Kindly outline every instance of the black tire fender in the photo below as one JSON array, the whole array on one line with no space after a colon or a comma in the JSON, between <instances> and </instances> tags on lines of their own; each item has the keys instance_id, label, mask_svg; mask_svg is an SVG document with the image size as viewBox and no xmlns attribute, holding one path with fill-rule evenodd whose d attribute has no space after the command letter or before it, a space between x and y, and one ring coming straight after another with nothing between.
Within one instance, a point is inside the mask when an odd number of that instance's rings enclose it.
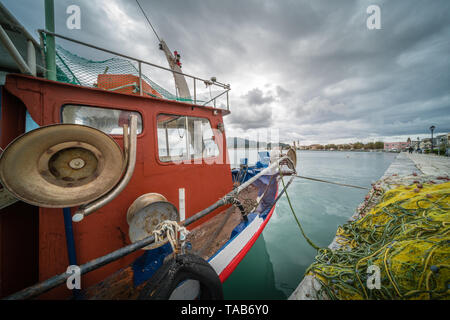
<instances>
[{"instance_id":1,"label":"black tire fender","mask_svg":"<svg viewBox=\"0 0 450 320\"><path fill-rule=\"evenodd\" d=\"M182 254L165 262L155 273L151 278L144 283L139 295L137 299L144 300L168 300L170 296L177 286L183 281L190 279L199 281L200 285L200 300L223 300L223 291L222 284L218 275L209 263L197 255L191 254Z\"/></svg>"}]
</instances>

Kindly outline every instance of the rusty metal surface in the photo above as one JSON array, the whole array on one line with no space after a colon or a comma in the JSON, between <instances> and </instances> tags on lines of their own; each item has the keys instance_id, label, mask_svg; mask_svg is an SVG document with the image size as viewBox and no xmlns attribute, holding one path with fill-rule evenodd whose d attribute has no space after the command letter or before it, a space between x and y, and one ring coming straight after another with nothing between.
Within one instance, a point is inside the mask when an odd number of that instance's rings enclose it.
<instances>
[{"instance_id":1,"label":"rusty metal surface","mask_svg":"<svg viewBox=\"0 0 450 320\"><path fill-rule=\"evenodd\" d=\"M160 223L166 220L179 221L179 213L175 206L169 202L165 201L156 201L136 211L130 218L129 227L129 235L130 239L133 243L143 239L151 235L158 225ZM148 250L156 248L165 244L168 240L155 243L143 248L144 250Z\"/></svg>"},{"instance_id":2,"label":"rusty metal surface","mask_svg":"<svg viewBox=\"0 0 450 320\"><path fill-rule=\"evenodd\" d=\"M96 129L85 126L69 124L59 124L44 127L31 131L17 138L5 149L0 158L0 179L5 188L16 197L28 203L42 207L55 208L76 206L93 200L105 194L115 186L121 177L124 166L124 158L120 147L111 137Z\"/></svg>"},{"instance_id":3,"label":"rusty metal surface","mask_svg":"<svg viewBox=\"0 0 450 320\"><path fill-rule=\"evenodd\" d=\"M147 193L138 197L132 204L129 208L127 212L127 221L129 225L131 221L131 219L135 213L151 203L158 201L167 201L167 199L162 195L158 193Z\"/></svg>"},{"instance_id":4,"label":"rusty metal surface","mask_svg":"<svg viewBox=\"0 0 450 320\"><path fill-rule=\"evenodd\" d=\"M101 171L104 167L104 158L99 150L89 144L77 141L60 143L52 147L42 154L38 162L38 170L41 174L49 183L65 187L71 187L84 185L94 180L97 176L97 172ZM42 174L49 171L52 174Z\"/></svg>"},{"instance_id":5,"label":"rusty metal surface","mask_svg":"<svg viewBox=\"0 0 450 320\"><path fill-rule=\"evenodd\" d=\"M145 282L140 285L139 287L135 287L133 281L133 276L134 274L132 266L127 267L119 270L99 283L90 287L85 289L83 293L83 298L87 300L134 300L138 298L140 291L141 287L145 286Z\"/></svg>"}]
</instances>

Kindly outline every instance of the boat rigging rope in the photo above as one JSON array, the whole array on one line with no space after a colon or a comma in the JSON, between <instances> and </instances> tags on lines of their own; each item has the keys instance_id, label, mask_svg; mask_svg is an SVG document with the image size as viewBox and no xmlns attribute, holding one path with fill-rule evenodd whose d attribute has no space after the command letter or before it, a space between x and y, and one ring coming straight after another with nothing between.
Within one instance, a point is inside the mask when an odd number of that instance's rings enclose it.
<instances>
[{"instance_id":1,"label":"boat rigging rope","mask_svg":"<svg viewBox=\"0 0 450 320\"><path fill-rule=\"evenodd\" d=\"M153 26L150 21L145 12L141 6L138 0L136 0L136 2L138 5L144 16L148 22L154 33L158 39L159 42L161 42L161 40Z\"/></svg>"}]
</instances>

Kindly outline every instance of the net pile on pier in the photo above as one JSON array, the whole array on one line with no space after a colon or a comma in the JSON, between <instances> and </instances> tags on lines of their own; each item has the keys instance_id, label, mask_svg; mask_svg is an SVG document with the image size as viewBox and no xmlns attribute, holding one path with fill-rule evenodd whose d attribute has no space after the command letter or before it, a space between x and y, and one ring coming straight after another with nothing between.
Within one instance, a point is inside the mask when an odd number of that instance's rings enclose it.
<instances>
[{"instance_id":1,"label":"net pile on pier","mask_svg":"<svg viewBox=\"0 0 450 320\"><path fill-rule=\"evenodd\" d=\"M339 228L337 233L338 241L342 246L339 250L320 249L315 261L307 270L306 274L315 276L322 285L317 297L333 299L450 299L450 221L449 210L450 182L440 184L428 184L404 186L387 191L383 196L380 203L362 218L348 223ZM367 280L372 281L374 274L367 271L370 265L378 265L380 272L380 284L379 289L367 285Z\"/></svg>"}]
</instances>

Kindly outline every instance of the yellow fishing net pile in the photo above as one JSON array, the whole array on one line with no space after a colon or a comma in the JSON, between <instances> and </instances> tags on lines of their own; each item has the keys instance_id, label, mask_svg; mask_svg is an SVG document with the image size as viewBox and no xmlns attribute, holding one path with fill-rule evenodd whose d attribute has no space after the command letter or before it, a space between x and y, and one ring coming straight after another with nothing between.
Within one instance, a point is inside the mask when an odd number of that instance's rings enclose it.
<instances>
[{"instance_id":1,"label":"yellow fishing net pile","mask_svg":"<svg viewBox=\"0 0 450 320\"><path fill-rule=\"evenodd\" d=\"M379 204L359 220L350 222L339 228L337 234L337 242L342 245L339 250L320 249L315 261L308 269L306 274L315 276L322 284L319 296L334 299L450 299L450 243L449 226L450 222L449 207L450 182L441 184L416 184L391 189L384 194Z\"/></svg>"}]
</instances>

